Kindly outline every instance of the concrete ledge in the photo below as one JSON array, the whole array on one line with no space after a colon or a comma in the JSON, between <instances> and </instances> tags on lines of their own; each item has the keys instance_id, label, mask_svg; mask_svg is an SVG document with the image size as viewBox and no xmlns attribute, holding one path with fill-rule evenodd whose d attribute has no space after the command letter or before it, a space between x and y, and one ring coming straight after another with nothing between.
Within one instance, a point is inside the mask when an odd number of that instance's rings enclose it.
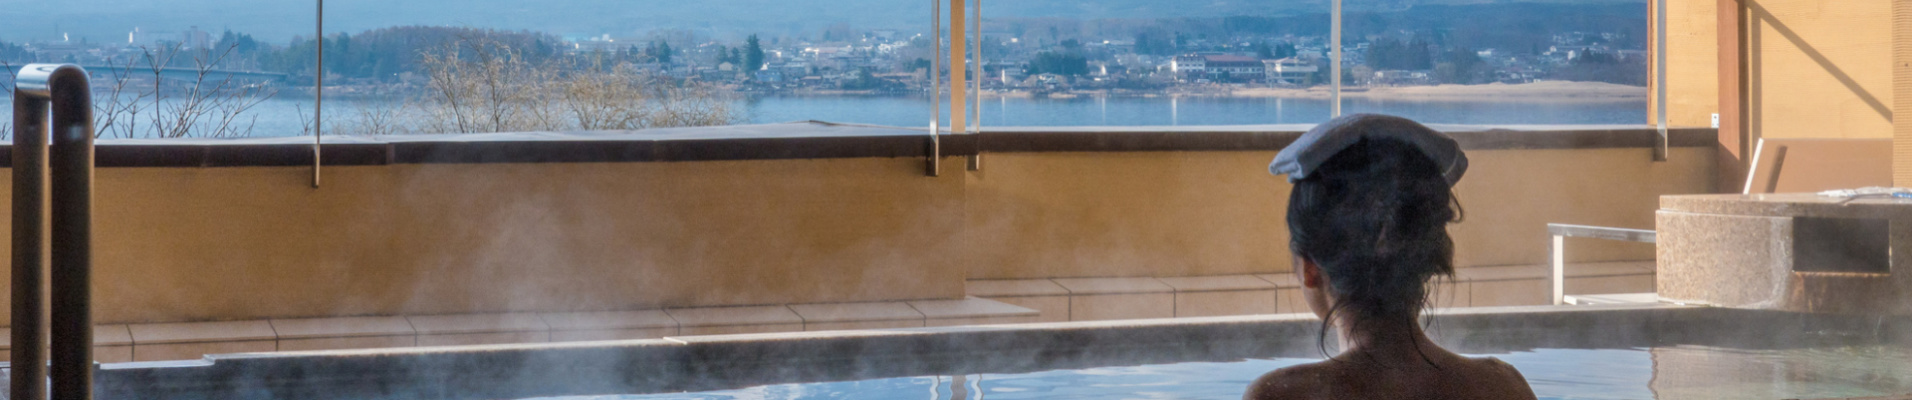
<instances>
[{"instance_id":1,"label":"concrete ledge","mask_svg":"<svg viewBox=\"0 0 1912 400\"><path fill-rule=\"evenodd\" d=\"M166 397L221 398L245 394L279 398L342 398L444 396L483 398L512 398L614 393L654 393L713 390L778 383L852 380L907 376L1018 372L1114 365L1237 360L1243 357L1307 357L1315 355L1316 319L1302 315L1248 316L1056 323L855 331L673 337L669 339L400 349L217 355L202 363L107 365L98 374L100 397ZM1831 331L1852 333L1867 340L1903 340L1912 337L1912 320L1661 305L1505 307L1446 310L1434 314L1437 341L1462 352L1522 351L1537 348L1603 348L1682 344L1746 347L1789 345Z\"/></svg>"},{"instance_id":2,"label":"concrete ledge","mask_svg":"<svg viewBox=\"0 0 1912 400\"><path fill-rule=\"evenodd\" d=\"M278 339L273 327L267 320L248 321L204 322L151 324L136 324L128 325L130 335L136 345L243 341L256 340L272 341Z\"/></svg>"},{"instance_id":3,"label":"concrete ledge","mask_svg":"<svg viewBox=\"0 0 1912 400\"><path fill-rule=\"evenodd\" d=\"M1655 293L1629 293L1627 294L1585 295L1572 295L1566 296L1565 303L1575 305L1603 305L1626 304L1654 304L1662 301Z\"/></svg>"},{"instance_id":4,"label":"concrete ledge","mask_svg":"<svg viewBox=\"0 0 1912 400\"><path fill-rule=\"evenodd\" d=\"M1071 295L1139 294L1144 293L1162 293L1175 292L1174 288L1154 278L1144 277L1111 277L1107 278L1053 278L1052 281L1068 290Z\"/></svg>"},{"instance_id":5,"label":"concrete ledge","mask_svg":"<svg viewBox=\"0 0 1912 400\"><path fill-rule=\"evenodd\" d=\"M300 352L415 347L491 345L499 344L652 339L682 335L829 330L918 328L928 326L1030 323L1040 321L1038 311L1001 302L973 297L964 299L866 303L802 304L783 306L734 307L585 312L380 316L95 326L95 358L102 362L150 362L201 359L205 354L259 352ZM10 355L9 343L0 340L0 361ZM10 329L0 327L0 336L10 335ZM680 318L688 328L680 330Z\"/></svg>"},{"instance_id":6,"label":"concrete ledge","mask_svg":"<svg viewBox=\"0 0 1912 400\"><path fill-rule=\"evenodd\" d=\"M405 317L420 335L476 333L515 332L533 332L549 330L549 326L535 314L516 313L514 314L464 314L411 316Z\"/></svg>"},{"instance_id":7,"label":"concrete ledge","mask_svg":"<svg viewBox=\"0 0 1912 400\"><path fill-rule=\"evenodd\" d=\"M1275 284L1252 275L1221 275L1217 276L1159 277L1155 279L1169 286L1177 292L1260 290L1273 290L1277 288Z\"/></svg>"},{"instance_id":8,"label":"concrete ledge","mask_svg":"<svg viewBox=\"0 0 1912 400\"><path fill-rule=\"evenodd\" d=\"M924 327L925 315L903 302L870 302L858 303L795 304L787 307L803 319L804 330L809 331L869 329Z\"/></svg>"},{"instance_id":9,"label":"concrete ledge","mask_svg":"<svg viewBox=\"0 0 1912 400\"><path fill-rule=\"evenodd\" d=\"M906 302L912 307L924 315L926 319L925 326L985 325L1041 322L1039 311L1002 302L972 297L959 300L927 300Z\"/></svg>"},{"instance_id":10,"label":"concrete ledge","mask_svg":"<svg viewBox=\"0 0 1912 400\"><path fill-rule=\"evenodd\" d=\"M642 310L636 311L576 312L564 313L544 313L538 314L550 328L551 341L610 340L653 338L679 334L679 324L666 313L660 310Z\"/></svg>"},{"instance_id":11,"label":"concrete ledge","mask_svg":"<svg viewBox=\"0 0 1912 400\"><path fill-rule=\"evenodd\" d=\"M1457 268L1456 279L1462 281L1484 281L1530 279L1546 279L1549 272L1546 265L1513 265L1509 266L1488 266ZM1566 265L1566 276L1570 278L1637 275L1650 275L1655 273L1655 262L1647 261L1604 262L1590 263L1570 263Z\"/></svg>"},{"instance_id":12,"label":"concrete ledge","mask_svg":"<svg viewBox=\"0 0 1912 400\"><path fill-rule=\"evenodd\" d=\"M634 162L884 157L923 157L928 154L929 134L920 128L853 125L811 121L777 124L651 129L634 131L530 132L449 135L393 135L374 137L328 136L321 157L326 165L339 166L448 163L531 163ZM1276 151L1295 140L1309 125L1263 125L1255 126L1135 127L997 127L978 134L944 134L940 139L944 156L962 156L988 152ZM99 139L96 159L100 167L193 167L298 166L311 164L310 137L276 137L231 139ZM1434 125L1429 126L1452 135L1468 150L1523 149L1652 148L1658 131L1648 126L1532 125L1520 126ZM1717 130L1701 128L1675 128L1668 131L1670 147L1711 147ZM0 144L0 165L10 162L10 153Z\"/></svg>"},{"instance_id":13,"label":"concrete ledge","mask_svg":"<svg viewBox=\"0 0 1912 400\"><path fill-rule=\"evenodd\" d=\"M1140 278L1136 277L1024 279L968 281L969 294L1040 310L1044 322L1291 313L1311 312L1301 295L1301 283L1293 273ZM1539 305L1548 303L1547 269L1539 265L1460 267L1453 279L1438 279L1429 287L1432 308ZM1569 263L1565 285L1568 294L1598 294L1654 292L1655 268L1653 261Z\"/></svg>"},{"instance_id":14,"label":"concrete ledge","mask_svg":"<svg viewBox=\"0 0 1912 400\"><path fill-rule=\"evenodd\" d=\"M1220 276L1170 277L1156 278L1160 282L1175 288L1175 305L1174 316L1179 317L1189 317L1264 314L1279 313L1277 285L1252 275L1222 275Z\"/></svg>"},{"instance_id":15,"label":"concrete ledge","mask_svg":"<svg viewBox=\"0 0 1912 400\"><path fill-rule=\"evenodd\" d=\"M124 325L96 325L93 332L95 346L129 346L135 344L128 326ZM4 329L6 336L10 337L11 329Z\"/></svg>"},{"instance_id":16,"label":"concrete ledge","mask_svg":"<svg viewBox=\"0 0 1912 400\"><path fill-rule=\"evenodd\" d=\"M377 336L399 336L416 335L417 331L405 317L346 317L340 318L272 319L268 320L279 339L323 338Z\"/></svg>"},{"instance_id":17,"label":"concrete ledge","mask_svg":"<svg viewBox=\"0 0 1912 400\"><path fill-rule=\"evenodd\" d=\"M1013 280L971 280L966 282L966 291L969 296L981 297L1038 311L1037 320L1041 322L1053 322L1070 321L1070 291L1048 279L1015 279Z\"/></svg>"},{"instance_id":18,"label":"concrete ledge","mask_svg":"<svg viewBox=\"0 0 1912 400\"><path fill-rule=\"evenodd\" d=\"M417 332L405 317L346 317L339 318L277 319L269 320L277 334L278 340L276 350L322 350L331 349L409 347L417 345Z\"/></svg>"},{"instance_id":19,"label":"concrete ledge","mask_svg":"<svg viewBox=\"0 0 1912 400\"><path fill-rule=\"evenodd\" d=\"M1175 317L1174 288L1153 278L1141 277L1112 277L1108 278L1055 278L1050 280L1069 290L1069 320L1076 321L1157 318Z\"/></svg>"},{"instance_id":20,"label":"concrete ledge","mask_svg":"<svg viewBox=\"0 0 1912 400\"><path fill-rule=\"evenodd\" d=\"M970 296L997 297L1046 296L1068 295L1071 291L1048 279L1015 279L1011 280L970 280L966 282L966 291Z\"/></svg>"},{"instance_id":21,"label":"concrete ledge","mask_svg":"<svg viewBox=\"0 0 1912 400\"><path fill-rule=\"evenodd\" d=\"M126 325L96 325L93 332L94 338L94 357L96 361L104 363L130 362L134 361L132 353L133 343L131 335ZM10 341L0 341L0 360L10 360L12 350ZM11 337L11 328L0 328L0 337Z\"/></svg>"},{"instance_id":22,"label":"concrete ledge","mask_svg":"<svg viewBox=\"0 0 1912 400\"><path fill-rule=\"evenodd\" d=\"M532 343L549 341L549 327L537 314L523 313L504 314L469 314L412 316L405 317L418 332L417 344L421 346L434 346L509 343Z\"/></svg>"},{"instance_id":23,"label":"concrete ledge","mask_svg":"<svg viewBox=\"0 0 1912 400\"><path fill-rule=\"evenodd\" d=\"M786 306L748 306L744 307L719 307L672 309L664 310L680 324L680 335L701 335L798 331L803 330L804 319Z\"/></svg>"},{"instance_id":24,"label":"concrete ledge","mask_svg":"<svg viewBox=\"0 0 1912 400\"><path fill-rule=\"evenodd\" d=\"M1266 274L1260 274L1254 275L1257 277L1273 284L1278 288L1283 289L1294 289L1302 286L1298 277L1293 272L1288 273Z\"/></svg>"}]
</instances>

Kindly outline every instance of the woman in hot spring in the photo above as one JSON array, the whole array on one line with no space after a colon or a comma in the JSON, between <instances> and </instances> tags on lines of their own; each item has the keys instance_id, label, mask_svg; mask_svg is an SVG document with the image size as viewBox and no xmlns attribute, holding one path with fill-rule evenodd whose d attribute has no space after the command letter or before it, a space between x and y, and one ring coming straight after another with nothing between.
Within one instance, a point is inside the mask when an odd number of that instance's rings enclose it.
<instances>
[{"instance_id":1,"label":"woman in hot spring","mask_svg":"<svg viewBox=\"0 0 1912 400\"><path fill-rule=\"evenodd\" d=\"M1278 175L1287 175L1294 185L1287 212L1294 263L1310 308L1323 319L1323 341L1330 328L1338 336L1341 351L1325 361L1279 369L1257 379L1246 392L1245 399L1533 399L1534 395L1518 370L1494 358L1464 358L1431 342L1417 320L1428 300L1427 285L1433 277L1453 275L1453 246L1445 226L1460 219L1460 207L1451 190L1467 168L1466 157L1453 139L1410 120L1391 116L1359 114L1344 116L1315 127L1277 155L1269 170Z\"/></svg>"}]
</instances>

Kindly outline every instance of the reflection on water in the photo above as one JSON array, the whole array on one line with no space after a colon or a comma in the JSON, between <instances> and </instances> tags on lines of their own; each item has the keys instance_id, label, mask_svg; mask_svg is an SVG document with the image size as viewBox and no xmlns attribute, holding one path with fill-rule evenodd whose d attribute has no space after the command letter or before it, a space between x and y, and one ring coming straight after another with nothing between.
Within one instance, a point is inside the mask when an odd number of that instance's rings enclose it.
<instances>
[{"instance_id":1,"label":"reflection on water","mask_svg":"<svg viewBox=\"0 0 1912 400\"><path fill-rule=\"evenodd\" d=\"M1744 350L1691 346L1660 348L1583 350L1549 349L1493 355L1519 368L1541 399L1811 399L1912 394L1912 348L1891 346L1858 346L1781 350ZM774 385L724 391L672 394L591 396L555 398L569 400L650 400L673 399L725 400L776 399L911 399L952 400L952 394L965 394L961 399L1239 399L1250 381L1270 370L1315 360L1284 358L1221 363L1186 363L1048 371L1018 374L985 374L956 377L916 377L821 383Z\"/></svg>"},{"instance_id":2,"label":"reflection on water","mask_svg":"<svg viewBox=\"0 0 1912 400\"><path fill-rule=\"evenodd\" d=\"M1817 399L1912 394L1912 349L1901 347L1866 346L1831 347L1777 351L1755 351L1694 346L1666 347L1651 350L1655 364L1661 371L1679 371L1658 375L1651 386L1661 399L1775 399L1786 398Z\"/></svg>"}]
</instances>

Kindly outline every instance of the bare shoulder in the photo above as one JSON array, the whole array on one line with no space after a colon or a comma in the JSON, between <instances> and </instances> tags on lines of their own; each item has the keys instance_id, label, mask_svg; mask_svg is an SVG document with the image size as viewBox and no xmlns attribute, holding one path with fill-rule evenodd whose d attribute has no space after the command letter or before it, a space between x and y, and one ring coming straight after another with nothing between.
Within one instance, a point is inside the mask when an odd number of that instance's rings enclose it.
<instances>
[{"instance_id":1,"label":"bare shoulder","mask_svg":"<svg viewBox=\"0 0 1912 400\"><path fill-rule=\"evenodd\" d=\"M1321 398L1323 378L1330 373L1328 366L1317 363L1285 367L1262 375L1251 384L1244 396L1244 400L1283 399L1308 399Z\"/></svg>"},{"instance_id":2,"label":"bare shoulder","mask_svg":"<svg viewBox=\"0 0 1912 400\"><path fill-rule=\"evenodd\" d=\"M1494 358L1466 358L1447 353L1447 357L1441 357L1443 368L1376 368L1324 362L1287 367L1264 374L1250 385L1244 396L1244 400L1283 399L1355 399L1378 398L1451 399L1534 399L1535 395L1520 372L1511 365Z\"/></svg>"},{"instance_id":3,"label":"bare shoulder","mask_svg":"<svg viewBox=\"0 0 1912 400\"><path fill-rule=\"evenodd\" d=\"M1494 398L1517 399L1532 399L1537 398L1522 374L1512 365L1493 357L1470 359L1487 377L1492 377L1491 381L1501 383L1496 385L1482 386L1484 390L1490 391ZM1481 381L1489 381L1487 378Z\"/></svg>"}]
</instances>

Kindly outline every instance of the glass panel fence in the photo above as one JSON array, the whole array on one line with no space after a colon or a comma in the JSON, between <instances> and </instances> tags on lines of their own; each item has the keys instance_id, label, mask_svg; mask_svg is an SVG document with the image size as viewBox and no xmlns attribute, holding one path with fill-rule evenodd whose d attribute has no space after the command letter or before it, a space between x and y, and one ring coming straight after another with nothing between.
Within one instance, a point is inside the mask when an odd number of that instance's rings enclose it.
<instances>
[{"instance_id":1,"label":"glass panel fence","mask_svg":"<svg viewBox=\"0 0 1912 400\"><path fill-rule=\"evenodd\" d=\"M18 2L2 13L10 22L0 28L0 64L10 73L30 63L68 63L83 66L91 73L98 135L102 138L147 138L289 136L305 133L300 106L310 107L309 85L297 85L295 49L285 44L312 35L314 9L311 3L259 2L138 2L95 0L55 2ZM0 84L11 90L10 74L0 74ZM9 124L11 107L0 111Z\"/></svg>"},{"instance_id":2,"label":"glass panel fence","mask_svg":"<svg viewBox=\"0 0 1912 400\"><path fill-rule=\"evenodd\" d=\"M1215 3L1138 0L1118 4L963 0L958 19L949 0L811 4L758 0L698 4L603 2L549 8L499 0L475 3L331 1L326 12L323 66L313 25L316 2L133 2L79 0L55 4L26 2L8 15L45 15L0 27L0 63L71 62L95 69L102 137L224 137L309 135L314 128L314 73L325 69L325 132L350 135L628 129L812 120L921 127L932 110L963 112L966 127L1304 124L1321 122L1332 115L1331 7L1325 2ZM1341 111L1395 113L1435 124L1638 124L1647 121L1648 22L1645 3L1480 3L1393 6L1353 3L1344 12ZM966 71L961 99L952 98L953 70ZM957 41L965 45L961 57L950 57Z\"/></svg>"},{"instance_id":3,"label":"glass panel fence","mask_svg":"<svg viewBox=\"0 0 1912 400\"><path fill-rule=\"evenodd\" d=\"M1043 2L985 2L979 40L983 49L979 117L987 126L1136 126L1239 125L1317 123L1330 118L1330 93L1325 86L1329 7L1323 2L1283 2L1192 6L1186 2L1147 0L1114 5L1058 4Z\"/></svg>"},{"instance_id":4,"label":"glass panel fence","mask_svg":"<svg viewBox=\"0 0 1912 400\"><path fill-rule=\"evenodd\" d=\"M1490 2L1465 5L1422 4L1402 10L1351 7L1344 13L1344 110L1351 113L1364 112L1396 114L1431 123L1474 124L1643 124L1648 122L1649 34L1646 2L1522 3Z\"/></svg>"}]
</instances>

